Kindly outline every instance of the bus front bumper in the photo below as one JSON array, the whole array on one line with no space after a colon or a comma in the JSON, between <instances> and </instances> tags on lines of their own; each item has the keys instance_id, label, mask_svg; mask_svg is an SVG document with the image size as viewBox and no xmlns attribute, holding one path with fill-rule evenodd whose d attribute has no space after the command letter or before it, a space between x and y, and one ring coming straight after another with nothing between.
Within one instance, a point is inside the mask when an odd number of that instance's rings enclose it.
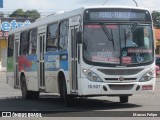
<instances>
[{"instance_id":1,"label":"bus front bumper","mask_svg":"<svg viewBox=\"0 0 160 120\"><path fill-rule=\"evenodd\" d=\"M83 95L86 96L84 95L96 96L96 95L100 96L103 95L101 96L108 95L124 95L141 94L152 94L154 92L155 84L155 79L154 77L151 81L143 82L128 82L130 83L126 82L112 83L98 82L94 82L87 80L84 78L82 80L81 78L81 83L86 83L84 84L80 84L82 85L78 88L81 88L80 92L79 90L79 95Z\"/></svg>"}]
</instances>

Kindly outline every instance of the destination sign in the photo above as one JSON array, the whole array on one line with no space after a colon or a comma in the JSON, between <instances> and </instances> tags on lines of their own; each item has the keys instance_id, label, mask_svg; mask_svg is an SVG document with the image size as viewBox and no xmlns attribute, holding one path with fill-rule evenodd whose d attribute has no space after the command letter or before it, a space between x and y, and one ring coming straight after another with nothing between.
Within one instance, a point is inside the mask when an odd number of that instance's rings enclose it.
<instances>
[{"instance_id":1,"label":"destination sign","mask_svg":"<svg viewBox=\"0 0 160 120\"><path fill-rule=\"evenodd\" d=\"M144 20L145 18L145 13L141 13L129 12L91 12L90 15L90 19L93 20Z\"/></svg>"},{"instance_id":2,"label":"destination sign","mask_svg":"<svg viewBox=\"0 0 160 120\"><path fill-rule=\"evenodd\" d=\"M85 13L85 20L88 21L105 21L103 20L107 21L111 21L109 20L116 21L149 21L151 20L149 12L142 10L144 11L125 10L121 10L115 9L117 10L113 9L115 10L108 9L110 10L105 9L107 10L102 9L104 10L86 10Z\"/></svg>"}]
</instances>

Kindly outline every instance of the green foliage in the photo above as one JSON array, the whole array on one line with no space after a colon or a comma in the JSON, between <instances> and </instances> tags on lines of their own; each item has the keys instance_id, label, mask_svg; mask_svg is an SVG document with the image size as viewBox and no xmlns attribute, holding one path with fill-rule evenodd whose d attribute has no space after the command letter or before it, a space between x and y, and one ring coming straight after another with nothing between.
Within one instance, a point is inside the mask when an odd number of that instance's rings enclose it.
<instances>
[{"instance_id":1,"label":"green foliage","mask_svg":"<svg viewBox=\"0 0 160 120\"><path fill-rule=\"evenodd\" d=\"M36 10L30 10L32 11L28 10L24 13L24 17L27 18L31 18L36 19L40 18L40 13Z\"/></svg>"},{"instance_id":2,"label":"green foliage","mask_svg":"<svg viewBox=\"0 0 160 120\"><path fill-rule=\"evenodd\" d=\"M24 12L23 9L19 9L15 10L11 15L8 16L11 17L18 17L31 18L36 19L40 18L40 13L36 10L28 10Z\"/></svg>"},{"instance_id":3,"label":"green foliage","mask_svg":"<svg viewBox=\"0 0 160 120\"><path fill-rule=\"evenodd\" d=\"M160 12L157 11L153 11L152 14L152 16L154 27L159 28L160 28Z\"/></svg>"},{"instance_id":4,"label":"green foliage","mask_svg":"<svg viewBox=\"0 0 160 120\"><path fill-rule=\"evenodd\" d=\"M24 13L23 9L18 9L14 11L9 17L24 17Z\"/></svg>"}]
</instances>

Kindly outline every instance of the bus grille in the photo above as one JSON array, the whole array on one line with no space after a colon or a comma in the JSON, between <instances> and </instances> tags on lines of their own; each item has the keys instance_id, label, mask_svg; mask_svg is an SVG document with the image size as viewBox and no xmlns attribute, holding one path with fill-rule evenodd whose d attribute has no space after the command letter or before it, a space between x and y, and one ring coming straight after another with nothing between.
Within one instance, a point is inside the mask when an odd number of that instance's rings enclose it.
<instances>
[{"instance_id":1,"label":"bus grille","mask_svg":"<svg viewBox=\"0 0 160 120\"><path fill-rule=\"evenodd\" d=\"M106 81L119 81L119 78L105 78ZM124 81L133 81L137 79L138 78L124 78L123 82Z\"/></svg>"},{"instance_id":2,"label":"bus grille","mask_svg":"<svg viewBox=\"0 0 160 120\"><path fill-rule=\"evenodd\" d=\"M133 84L129 84L131 85L109 85L109 88L112 90L131 90L133 88Z\"/></svg>"},{"instance_id":3,"label":"bus grille","mask_svg":"<svg viewBox=\"0 0 160 120\"><path fill-rule=\"evenodd\" d=\"M141 68L139 69L96 69L99 71L107 75L134 75L138 73L144 69Z\"/></svg>"}]
</instances>

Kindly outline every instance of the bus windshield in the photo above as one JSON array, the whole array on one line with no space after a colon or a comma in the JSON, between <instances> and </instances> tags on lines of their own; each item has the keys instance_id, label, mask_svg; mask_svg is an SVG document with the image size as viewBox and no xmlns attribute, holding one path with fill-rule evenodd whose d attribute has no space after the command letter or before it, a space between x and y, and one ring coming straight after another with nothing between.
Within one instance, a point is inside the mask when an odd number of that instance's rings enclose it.
<instances>
[{"instance_id":1,"label":"bus windshield","mask_svg":"<svg viewBox=\"0 0 160 120\"><path fill-rule=\"evenodd\" d=\"M143 24L131 23L133 24L94 24L90 23L84 25L84 35L83 46L84 60L91 64L95 65L95 63L103 64L120 65L133 65L146 64L153 61L153 38L152 29L151 25Z\"/></svg>"}]
</instances>

